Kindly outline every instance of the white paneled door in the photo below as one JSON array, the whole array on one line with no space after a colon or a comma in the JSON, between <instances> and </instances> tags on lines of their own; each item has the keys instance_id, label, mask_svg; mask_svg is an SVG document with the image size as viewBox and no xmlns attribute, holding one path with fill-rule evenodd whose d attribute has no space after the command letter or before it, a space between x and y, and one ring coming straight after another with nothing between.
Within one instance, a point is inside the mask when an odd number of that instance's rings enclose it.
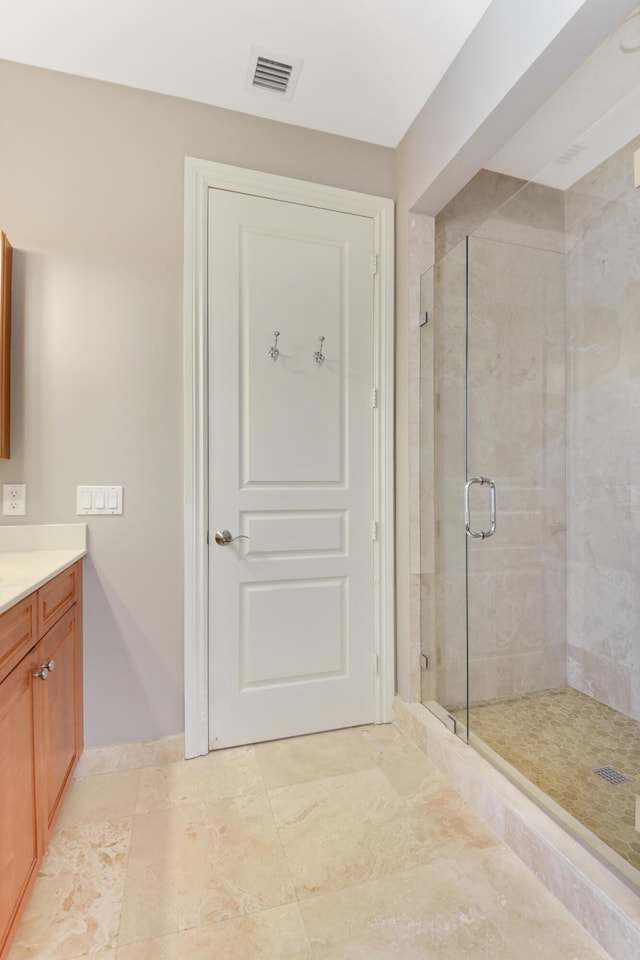
<instances>
[{"instance_id":1,"label":"white paneled door","mask_svg":"<svg viewBox=\"0 0 640 960\"><path fill-rule=\"evenodd\" d=\"M209 337L209 724L211 749L372 722L375 718L374 509L374 231L372 218L212 188L209 192L208 295ZM215 532L229 531L234 541L217 545Z\"/></svg>"}]
</instances>

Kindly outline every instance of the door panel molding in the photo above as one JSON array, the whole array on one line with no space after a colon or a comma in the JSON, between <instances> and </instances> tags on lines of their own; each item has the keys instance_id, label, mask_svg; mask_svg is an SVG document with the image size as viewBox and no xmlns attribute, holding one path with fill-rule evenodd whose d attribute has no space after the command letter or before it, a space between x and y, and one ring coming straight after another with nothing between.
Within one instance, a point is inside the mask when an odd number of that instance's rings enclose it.
<instances>
[{"instance_id":1,"label":"door panel molding","mask_svg":"<svg viewBox=\"0 0 640 960\"><path fill-rule=\"evenodd\" d=\"M373 222L376 269L374 276L374 349L377 398L374 433L374 509L377 528L374 556L375 609L375 651L379 662L376 683L376 722L390 722L395 685L395 614L394 515L394 293L393 200L187 157L185 163L184 320L184 552L185 754L187 758L209 753L208 622L208 481L207 286L208 190L215 188L367 217Z\"/></svg>"}]
</instances>

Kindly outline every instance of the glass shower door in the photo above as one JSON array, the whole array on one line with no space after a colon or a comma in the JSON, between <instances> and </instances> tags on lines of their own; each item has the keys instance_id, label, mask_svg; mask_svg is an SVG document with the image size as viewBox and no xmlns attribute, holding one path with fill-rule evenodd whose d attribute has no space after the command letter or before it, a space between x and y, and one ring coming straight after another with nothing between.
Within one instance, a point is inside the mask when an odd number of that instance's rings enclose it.
<instances>
[{"instance_id":1,"label":"glass shower door","mask_svg":"<svg viewBox=\"0 0 640 960\"><path fill-rule=\"evenodd\" d=\"M557 247L557 233L507 221L500 221L502 240L476 235L468 238L467 419L466 456L467 504L467 612L468 618L469 730L484 740L488 736L486 707L566 685L565 608L565 339L564 252ZM500 710L491 710L492 737L500 739Z\"/></svg>"},{"instance_id":2,"label":"glass shower door","mask_svg":"<svg viewBox=\"0 0 640 960\"><path fill-rule=\"evenodd\" d=\"M428 668L422 670L422 701L456 733L466 736L467 680L466 540L462 518L462 493L465 481L466 411L467 266L466 242L448 252L422 279L421 311L429 310L429 320L421 331L422 405L421 428L421 580L422 655L428 657Z\"/></svg>"}]
</instances>

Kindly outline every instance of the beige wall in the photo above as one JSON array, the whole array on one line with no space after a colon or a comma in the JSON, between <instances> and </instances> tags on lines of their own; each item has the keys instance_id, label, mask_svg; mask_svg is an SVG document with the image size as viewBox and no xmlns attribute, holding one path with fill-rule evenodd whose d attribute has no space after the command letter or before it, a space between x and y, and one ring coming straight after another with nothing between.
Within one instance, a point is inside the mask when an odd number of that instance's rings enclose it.
<instances>
[{"instance_id":1,"label":"beige wall","mask_svg":"<svg viewBox=\"0 0 640 960\"><path fill-rule=\"evenodd\" d=\"M639 137L566 192L566 224L570 247L567 257L568 372L567 527L568 531L567 608L568 673L571 685L640 720L640 575L639 571L640 543L639 505L640 447L637 430L640 416L640 290L640 192L633 185L633 152L640 148Z\"/></svg>"},{"instance_id":2,"label":"beige wall","mask_svg":"<svg viewBox=\"0 0 640 960\"><path fill-rule=\"evenodd\" d=\"M17 248L15 272L16 322L14 405L14 460L0 467L1 482L27 480L30 522L74 519L76 483L124 482L126 509L123 519L91 521L91 557L87 563L87 728L89 744L156 736L182 729L181 347L182 159L188 154L397 199L396 449L397 679L400 694L411 700L420 682L409 610L416 609L415 541L410 545L410 487L416 484L409 439L416 427L410 369L416 339L409 332L416 318L409 299L412 270L409 255L410 216L419 202L433 214L492 156L582 58L606 36L636 0L552 0L533 7L524 0L496 0L396 151L183 101L0 61L0 222ZM516 19L518 44L502 42L509 17ZM490 63L492 83L476 83Z\"/></svg>"},{"instance_id":3,"label":"beige wall","mask_svg":"<svg viewBox=\"0 0 640 960\"><path fill-rule=\"evenodd\" d=\"M0 61L0 223L14 245L13 458L0 466L0 482L26 481L29 523L75 521L76 484L124 484L125 510L123 518L89 518L89 555L85 564L86 739L89 746L168 735L183 731L182 522L182 277L183 165L185 154L384 196L393 196L394 151L172 98Z\"/></svg>"}]
</instances>

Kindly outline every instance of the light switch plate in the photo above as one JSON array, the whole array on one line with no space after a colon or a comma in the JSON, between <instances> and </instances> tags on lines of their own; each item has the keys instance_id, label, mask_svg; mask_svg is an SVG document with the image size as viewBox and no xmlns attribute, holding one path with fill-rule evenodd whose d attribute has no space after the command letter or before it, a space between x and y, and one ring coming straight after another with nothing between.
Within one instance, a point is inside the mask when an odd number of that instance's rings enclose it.
<instances>
[{"instance_id":1,"label":"light switch plate","mask_svg":"<svg viewBox=\"0 0 640 960\"><path fill-rule=\"evenodd\" d=\"M77 486L77 515L123 515L123 486Z\"/></svg>"},{"instance_id":2,"label":"light switch plate","mask_svg":"<svg viewBox=\"0 0 640 960\"><path fill-rule=\"evenodd\" d=\"M26 484L3 484L3 515L26 516Z\"/></svg>"}]
</instances>

